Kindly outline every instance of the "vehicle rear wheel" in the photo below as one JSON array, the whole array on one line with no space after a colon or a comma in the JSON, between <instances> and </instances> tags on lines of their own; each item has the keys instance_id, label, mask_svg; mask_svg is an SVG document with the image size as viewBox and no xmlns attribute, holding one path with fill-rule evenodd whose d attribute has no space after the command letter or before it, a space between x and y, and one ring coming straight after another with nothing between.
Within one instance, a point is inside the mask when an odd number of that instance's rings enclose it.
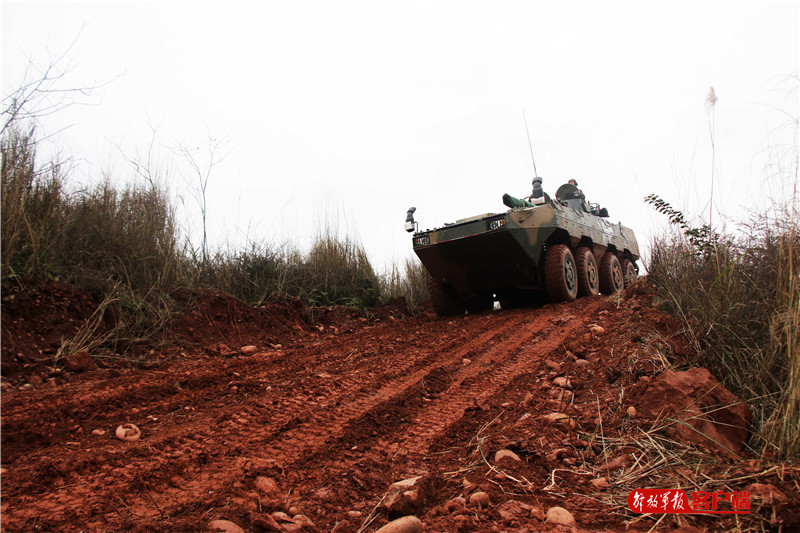
<instances>
[{"instance_id":1,"label":"vehicle rear wheel","mask_svg":"<svg viewBox=\"0 0 800 533\"><path fill-rule=\"evenodd\" d=\"M636 280L638 275L636 269L635 264L631 260L626 258L621 261L621 266L623 274L624 286L626 288L633 284Z\"/></svg>"},{"instance_id":2,"label":"vehicle rear wheel","mask_svg":"<svg viewBox=\"0 0 800 533\"><path fill-rule=\"evenodd\" d=\"M599 292L599 276L597 263L591 250L587 247L580 247L575 250L574 255L577 270L578 288L578 296L596 296Z\"/></svg>"},{"instance_id":3,"label":"vehicle rear wheel","mask_svg":"<svg viewBox=\"0 0 800 533\"><path fill-rule=\"evenodd\" d=\"M620 291L624 288L624 281L622 268L619 260L615 254L611 252L607 252L601 261L599 272L600 275L599 280L600 291L604 294L610 295Z\"/></svg>"},{"instance_id":4,"label":"vehicle rear wheel","mask_svg":"<svg viewBox=\"0 0 800 533\"><path fill-rule=\"evenodd\" d=\"M555 302L566 301L572 301L576 299L578 290L577 270L574 258L569 248L566 245L560 244L551 247L547 250L545 260L545 284L548 295L551 301Z\"/></svg>"},{"instance_id":5,"label":"vehicle rear wheel","mask_svg":"<svg viewBox=\"0 0 800 533\"><path fill-rule=\"evenodd\" d=\"M452 290L448 286L440 285L429 274L428 279L428 287L431 300L434 311L440 316L450 316L464 313L465 308L457 303Z\"/></svg>"}]
</instances>

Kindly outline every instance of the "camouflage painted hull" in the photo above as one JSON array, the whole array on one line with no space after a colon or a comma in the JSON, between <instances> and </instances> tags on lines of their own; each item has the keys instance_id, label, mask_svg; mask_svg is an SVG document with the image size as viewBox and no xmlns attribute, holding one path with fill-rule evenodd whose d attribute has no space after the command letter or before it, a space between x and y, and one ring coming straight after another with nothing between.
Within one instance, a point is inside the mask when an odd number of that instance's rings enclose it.
<instances>
[{"instance_id":1,"label":"camouflage painted hull","mask_svg":"<svg viewBox=\"0 0 800 533\"><path fill-rule=\"evenodd\" d=\"M447 290L451 299L458 303L464 303L478 295L493 295L500 298L517 294L521 291L546 291L544 260L548 248L562 244L573 250L588 247L599 265L607 252L613 253L619 261L628 260L634 264L639 258L639 249L633 231L619 223L615 224L584 210L551 201L539 206L514 208L503 214L487 214L465 219L443 227L415 233L413 237L414 250L430 274L433 282Z\"/></svg>"}]
</instances>

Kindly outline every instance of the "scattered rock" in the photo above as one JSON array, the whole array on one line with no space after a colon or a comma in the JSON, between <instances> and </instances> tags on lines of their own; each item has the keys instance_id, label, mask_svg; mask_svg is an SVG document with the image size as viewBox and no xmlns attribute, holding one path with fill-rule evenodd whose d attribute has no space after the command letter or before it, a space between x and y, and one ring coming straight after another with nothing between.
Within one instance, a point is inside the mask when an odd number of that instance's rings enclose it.
<instances>
[{"instance_id":1,"label":"scattered rock","mask_svg":"<svg viewBox=\"0 0 800 533\"><path fill-rule=\"evenodd\" d=\"M589 361L585 359L580 359L580 358L575 360L574 364L578 367L582 368L585 367L589 365Z\"/></svg>"},{"instance_id":2,"label":"scattered rock","mask_svg":"<svg viewBox=\"0 0 800 533\"><path fill-rule=\"evenodd\" d=\"M527 392L522 402L522 406L525 408L529 408L532 404L535 398L533 394L531 392Z\"/></svg>"},{"instance_id":3,"label":"scattered rock","mask_svg":"<svg viewBox=\"0 0 800 533\"><path fill-rule=\"evenodd\" d=\"M419 533L423 528L423 523L415 516L405 516L388 523L375 532L378 533Z\"/></svg>"},{"instance_id":4,"label":"scattered rock","mask_svg":"<svg viewBox=\"0 0 800 533\"><path fill-rule=\"evenodd\" d=\"M559 373L563 370L560 363L549 360L545 360L545 365L555 372Z\"/></svg>"},{"instance_id":5,"label":"scattered rock","mask_svg":"<svg viewBox=\"0 0 800 533\"><path fill-rule=\"evenodd\" d=\"M79 372L92 371L97 369L97 366L94 360L88 352L84 350L73 353L63 359L65 369L71 372Z\"/></svg>"},{"instance_id":6,"label":"scattered rock","mask_svg":"<svg viewBox=\"0 0 800 533\"><path fill-rule=\"evenodd\" d=\"M383 505L390 517L419 514L421 513L426 503L425 490L425 485L430 485L430 478L423 476L419 476L394 483L390 486L384 499Z\"/></svg>"},{"instance_id":7,"label":"scattered rock","mask_svg":"<svg viewBox=\"0 0 800 533\"><path fill-rule=\"evenodd\" d=\"M216 346L216 350L221 356L229 357L237 354L237 352L224 343L218 343Z\"/></svg>"},{"instance_id":8,"label":"scattered rock","mask_svg":"<svg viewBox=\"0 0 800 533\"><path fill-rule=\"evenodd\" d=\"M591 328L591 333L595 335L601 335L605 333L605 328L602 327L598 325L596 325Z\"/></svg>"},{"instance_id":9,"label":"scattered rock","mask_svg":"<svg viewBox=\"0 0 800 533\"><path fill-rule=\"evenodd\" d=\"M553 412L542 417L545 420L556 424L566 428L573 429L576 427L576 423L573 418L566 414L557 412Z\"/></svg>"},{"instance_id":10,"label":"scattered rock","mask_svg":"<svg viewBox=\"0 0 800 533\"><path fill-rule=\"evenodd\" d=\"M471 364L471 360L468 358L463 358L462 360L462 364L464 365L468 365Z\"/></svg>"},{"instance_id":11,"label":"scattered rock","mask_svg":"<svg viewBox=\"0 0 800 533\"><path fill-rule=\"evenodd\" d=\"M259 530L269 532L281 532L285 531L283 527L270 516L268 515L263 515L253 519L252 524L254 526Z\"/></svg>"},{"instance_id":12,"label":"scattered rock","mask_svg":"<svg viewBox=\"0 0 800 533\"><path fill-rule=\"evenodd\" d=\"M304 514L299 514L293 517L293 522L302 528L314 528L315 524Z\"/></svg>"},{"instance_id":13,"label":"scattered rock","mask_svg":"<svg viewBox=\"0 0 800 533\"><path fill-rule=\"evenodd\" d=\"M252 355L258 352L258 347L254 345L247 345L240 348L240 353L243 355Z\"/></svg>"},{"instance_id":14,"label":"scattered rock","mask_svg":"<svg viewBox=\"0 0 800 533\"><path fill-rule=\"evenodd\" d=\"M270 513L271 517L278 522L283 522L287 523L289 522L293 522L293 518L281 511L277 511Z\"/></svg>"},{"instance_id":15,"label":"scattered rock","mask_svg":"<svg viewBox=\"0 0 800 533\"><path fill-rule=\"evenodd\" d=\"M119 425L115 432L116 437L121 440L128 442L134 442L139 440L141 436L141 431L136 425L128 423L128 424Z\"/></svg>"},{"instance_id":16,"label":"scattered rock","mask_svg":"<svg viewBox=\"0 0 800 533\"><path fill-rule=\"evenodd\" d=\"M243 529L236 524L230 521L226 520L214 520L208 524L208 531L212 532L227 533L245 533Z\"/></svg>"},{"instance_id":17,"label":"scattered rock","mask_svg":"<svg viewBox=\"0 0 800 533\"><path fill-rule=\"evenodd\" d=\"M637 411L635 407L633 406L629 406L626 412L628 416L632 418L636 417Z\"/></svg>"},{"instance_id":18,"label":"scattered rock","mask_svg":"<svg viewBox=\"0 0 800 533\"><path fill-rule=\"evenodd\" d=\"M100 429L96 429L92 431L92 433L93 435L100 436L104 435L106 432L106 430Z\"/></svg>"},{"instance_id":19,"label":"scattered rock","mask_svg":"<svg viewBox=\"0 0 800 533\"><path fill-rule=\"evenodd\" d=\"M532 506L516 500L508 500L497 508L497 510L501 517L505 520L525 519L531 516Z\"/></svg>"},{"instance_id":20,"label":"scattered rock","mask_svg":"<svg viewBox=\"0 0 800 533\"><path fill-rule=\"evenodd\" d=\"M569 452L569 448L558 448L553 451L547 455L547 459L553 462L561 460L563 457L567 456Z\"/></svg>"},{"instance_id":21,"label":"scattered rock","mask_svg":"<svg viewBox=\"0 0 800 533\"><path fill-rule=\"evenodd\" d=\"M269 499L280 498L283 496L276 482L271 478L263 476L258 476L254 482L256 490L263 496L267 497Z\"/></svg>"},{"instance_id":22,"label":"scattered rock","mask_svg":"<svg viewBox=\"0 0 800 533\"><path fill-rule=\"evenodd\" d=\"M487 508L491 503L489 494L483 491L478 491L469 496L469 501L470 505L477 506L481 508Z\"/></svg>"},{"instance_id":23,"label":"scattered rock","mask_svg":"<svg viewBox=\"0 0 800 533\"><path fill-rule=\"evenodd\" d=\"M561 507L556 506L549 509L546 514L546 521L555 524L566 525L572 527L576 527L576 522L572 514L567 510Z\"/></svg>"},{"instance_id":24,"label":"scattered rock","mask_svg":"<svg viewBox=\"0 0 800 533\"><path fill-rule=\"evenodd\" d=\"M572 385L569 379L565 377L557 377L553 379L553 383L557 386L566 389L572 389Z\"/></svg>"},{"instance_id":25,"label":"scattered rock","mask_svg":"<svg viewBox=\"0 0 800 533\"><path fill-rule=\"evenodd\" d=\"M505 458L507 458L518 462L522 462L520 458L517 454L510 450L506 449L501 449L496 452L494 459L495 463L496 463Z\"/></svg>"}]
</instances>

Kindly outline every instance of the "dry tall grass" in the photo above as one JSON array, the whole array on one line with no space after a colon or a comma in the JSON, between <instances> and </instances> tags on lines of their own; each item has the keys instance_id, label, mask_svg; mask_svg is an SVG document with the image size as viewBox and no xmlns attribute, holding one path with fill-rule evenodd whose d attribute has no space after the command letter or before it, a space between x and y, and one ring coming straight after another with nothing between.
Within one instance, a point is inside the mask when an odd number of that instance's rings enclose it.
<instances>
[{"instance_id":1,"label":"dry tall grass","mask_svg":"<svg viewBox=\"0 0 800 533\"><path fill-rule=\"evenodd\" d=\"M800 227L789 211L775 216L763 215L755 218L735 235L710 234L707 241L699 247L682 232L676 232L653 243L649 270L651 278L659 288L665 308L683 320L685 329L701 356L701 364L707 367L732 391L747 401L755 413L756 424L753 445L765 454L783 458L800 456L800 328Z\"/></svg>"}]
</instances>

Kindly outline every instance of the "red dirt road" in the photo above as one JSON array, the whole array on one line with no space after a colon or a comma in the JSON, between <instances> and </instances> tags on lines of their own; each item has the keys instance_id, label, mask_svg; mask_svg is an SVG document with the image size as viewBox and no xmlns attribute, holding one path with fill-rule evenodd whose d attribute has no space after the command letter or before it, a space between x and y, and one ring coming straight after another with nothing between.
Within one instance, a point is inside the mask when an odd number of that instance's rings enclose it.
<instances>
[{"instance_id":1,"label":"red dirt road","mask_svg":"<svg viewBox=\"0 0 800 533\"><path fill-rule=\"evenodd\" d=\"M393 482L422 475L422 493L415 512L429 531L548 531L558 527L543 516L554 505L570 510L580 530L648 530L659 517L639 518L624 507L631 486L624 481L638 465L609 468L607 461L637 450L623 438L642 422L628 414L630 392L642 377L660 374L667 360L678 364L689 352L674 323L651 307L651 295L635 289L617 302L600 296L566 304L442 319L430 315L406 316L396 309L377 311L366 323L341 310L308 312L285 302L262 311L246 310L220 294L214 312L207 306L183 317L171 346L153 354L150 368L107 367L72 375L53 369L32 387L6 381L2 398L2 531L206 531L211 520L228 519L246 531L374 531L395 516L379 505ZM117 440L114 429L126 422L142 428L137 442ZM699 517L688 522L711 530L722 524L718 517ZM491 502L484 507L467 501L476 492L487 492ZM669 531L688 521L669 516L659 527ZM551 412L569 414L573 424L542 418ZM266 494L258 478L272 478L278 493ZM564 392L552 379L568 376L573 390ZM514 451L521 460L494 458L501 448ZM238 347L251 344L259 348L253 355L240 355ZM222 341L236 350L232 355L215 345ZM466 507L452 501L464 496Z\"/></svg>"}]
</instances>

